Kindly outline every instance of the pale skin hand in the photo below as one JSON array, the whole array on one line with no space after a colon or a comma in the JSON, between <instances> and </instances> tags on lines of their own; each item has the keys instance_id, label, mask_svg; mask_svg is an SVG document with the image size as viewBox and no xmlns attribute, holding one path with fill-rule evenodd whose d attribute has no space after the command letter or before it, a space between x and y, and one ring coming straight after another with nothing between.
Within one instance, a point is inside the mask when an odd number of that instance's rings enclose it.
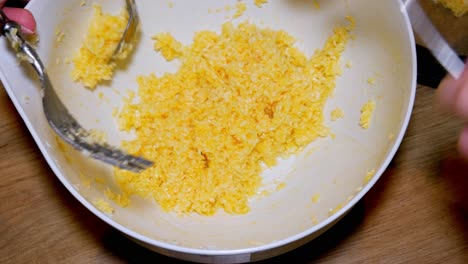
<instances>
[{"instance_id":1,"label":"pale skin hand","mask_svg":"<svg viewBox=\"0 0 468 264\"><path fill-rule=\"evenodd\" d=\"M22 32L26 34L34 34L36 30L36 22L33 16L30 11L21 8L17 8L3 7L6 1L7 0L0 0L0 7L4 12L7 17L11 20L15 21L20 24L22 28Z\"/></svg>"},{"instance_id":2,"label":"pale skin hand","mask_svg":"<svg viewBox=\"0 0 468 264\"><path fill-rule=\"evenodd\" d=\"M441 83L437 91L436 101L438 105L444 110L456 115L465 121L465 125L460 135L458 143L458 149L461 155L468 161L468 64L467 64L461 78L457 80L453 79L451 76L447 76Z\"/></svg>"}]
</instances>

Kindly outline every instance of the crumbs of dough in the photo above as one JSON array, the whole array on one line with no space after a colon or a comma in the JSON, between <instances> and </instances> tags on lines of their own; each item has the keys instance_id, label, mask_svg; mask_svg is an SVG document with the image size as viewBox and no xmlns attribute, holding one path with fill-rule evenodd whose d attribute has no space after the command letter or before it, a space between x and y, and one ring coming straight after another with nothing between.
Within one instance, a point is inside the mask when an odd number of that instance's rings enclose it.
<instances>
[{"instance_id":1,"label":"crumbs of dough","mask_svg":"<svg viewBox=\"0 0 468 264\"><path fill-rule=\"evenodd\" d=\"M359 121L360 126L364 129L368 129L370 126L371 121L376 105L374 101L373 100L369 100L366 104L365 103L361 109L360 123Z\"/></svg>"}]
</instances>

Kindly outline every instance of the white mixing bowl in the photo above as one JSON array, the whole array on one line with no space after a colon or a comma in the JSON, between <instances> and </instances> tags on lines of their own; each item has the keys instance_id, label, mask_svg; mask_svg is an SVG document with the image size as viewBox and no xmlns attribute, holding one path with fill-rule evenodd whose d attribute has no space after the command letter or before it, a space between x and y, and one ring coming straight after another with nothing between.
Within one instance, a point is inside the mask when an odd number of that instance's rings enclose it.
<instances>
[{"instance_id":1,"label":"white mixing bowl","mask_svg":"<svg viewBox=\"0 0 468 264\"><path fill-rule=\"evenodd\" d=\"M110 189L119 190L113 181L112 168L87 158L71 150L61 150L43 115L39 85L34 75L20 66L4 39L0 39L0 77L7 91L47 161L64 186L85 206L97 216L137 242L160 253L182 259L203 262L247 262L272 257L297 247L318 236L344 216L372 187L386 168L400 144L409 121L415 94L415 43L407 15L401 10L399 0L336 0L318 1L322 8L316 9L310 0L271 0L261 8L246 0L248 7L246 13L234 23L247 19L259 25L287 31L298 39L300 48L310 55L316 49L321 47L336 25L345 23L345 16L352 15L356 18L355 40L350 41L343 56L343 64L349 61L353 66L349 69L343 68L343 75L338 78L335 95L327 104L325 113L336 107L342 107L346 117L336 122L326 121L337 138L318 139L301 154L284 161L264 174L265 188L273 188L276 182L284 181L286 186L266 197L251 199L251 211L244 215L228 215L222 212L210 217L195 215L182 217L161 211L155 202L136 198L127 209L114 204L115 213L111 215L101 212L92 204L96 199L105 198L103 185L93 182L94 177L103 178ZM153 51L151 36L159 32L168 31L185 43L190 43L194 32L205 29L219 30L226 17L227 11L209 13L208 10L236 4L236 0L163 1L137 0L142 22L142 38L126 70L117 70L114 81L92 93L69 79L70 65L64 64L64 59L77 50L86 31L88 19L92 13L91 1L80 7L81 0L58 1L50 0L32 0L28 6L37 19L40 38L38 52L48 67L54 86L66 105L84 127L106 131L111 143L117 144L128 135L118 131L112 111L123 103L117 89L123 95L127 89L137 90L136 76L175 70L178 65L166 62ZM377 105L371 127L367 131L359 127L360 108L371 98ZM124 5L124 1L103 1L96 1L101 3L105 12L117 13ZM376 173L368 182L364 180L366 173L374 169ZM57 31L65 33L62 43L57 43ZM367 78L375 78L376 84L368 85ZM314 195L321 198L316 202L311 202ZM90 186L85 183L91 179Z\"/></svg>"}]
</instances>

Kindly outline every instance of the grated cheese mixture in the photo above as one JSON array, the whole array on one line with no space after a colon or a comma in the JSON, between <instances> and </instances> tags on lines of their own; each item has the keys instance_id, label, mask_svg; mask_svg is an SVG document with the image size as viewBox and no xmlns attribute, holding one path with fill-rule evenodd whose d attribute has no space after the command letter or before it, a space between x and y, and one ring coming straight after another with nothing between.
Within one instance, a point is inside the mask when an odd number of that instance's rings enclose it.
<instances>
[{"instance_id":1,"label":"grated cheese mixture","mask_svg":"<svg viewBox=\"0 0 468 264\"><path fill-rule=\"evenodd\" d=\"M124 31L128 21L128 12L124 9L120 15L114 16L107 14L103 14L101 7L95 3L93 17L90 23L87 36L78 52L74 55L72 60L74 65L71 75L74 82L79 82L89 89L94 89L102 81L111 80L117 64L112 60L112 56ZM128 46L119 56L120 59L125 58L132 47Z\"/></svg>"},{"instance_id":2,"label":"grated cheese mixture","mask_svg":"<svg viewBox=\"0 0 468 264\"><path fill-rule=\"evenodd\" d=\"M436 2L440 3L447 8L448 8L453 12L455 16L460 17L464 15L468 12L468 1L466 0L433 0Z\"/></svg>"},{"instance_id":3,"label":"grated cheese mixture","mask_svg":"<svg viewBox=\"0 0 468 264\"><path fill-rule=\"evenodd\" d=\"M223 24L221 34L211 31L201 31L196 33L190 46L185 47L180 59L181 65L176 73L166 73L161 76L151 75L138 77L139 93L129 95L119 115L121 129L136 132L136 138L123 144L128 151L154 161L154 166L139 174L117 169L115 173L116 180L126 195L138 195L156 200L162 209L183 214L195 212L204 215L212 215L221 209L231 214L246 214L249 210L248 199L257 192L262 181L261 174L263 170L276 164L278 158L285 157L296 153L315 139L331 135L324 123L324 106L335 87L335 81L341 70L339 61L353 27L337 27L321 49L309 58L294 46L296 39L286 32L260 28L247 22L235 26L230 22Z\"/></svg>"},{"instance_id":4,"label":"grated cheese mixture","mask_svg":"<svg viewBox=\"0 0 468 264\"><path fill-rule=\"evenodd\" d=\"M360 126L364 129L368 129L370 126L371 121L376 105L374 101L371 100L362 106L361 110L360 123L359 121Z\"/></svg>"}]
</instances>

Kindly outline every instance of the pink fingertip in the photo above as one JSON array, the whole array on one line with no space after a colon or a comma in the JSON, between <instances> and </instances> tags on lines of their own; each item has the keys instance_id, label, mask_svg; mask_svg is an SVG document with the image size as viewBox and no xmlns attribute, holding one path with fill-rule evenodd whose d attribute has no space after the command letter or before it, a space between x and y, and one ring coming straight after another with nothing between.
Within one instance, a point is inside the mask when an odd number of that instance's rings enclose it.
<instances>
[{"instance_id":1,"label":"pink fingertip","mask_svg":"<svg viewBox=\"0 0 468 264\"><path fill-rule=\"evenodd\" d=\"M29 10L20 8L16 8L4 7L3 10L8 18L18 23L22 26L22 31L27 34L34 34L36 30L36 22L32 14Z\"/></svg>"}]
</instances>

